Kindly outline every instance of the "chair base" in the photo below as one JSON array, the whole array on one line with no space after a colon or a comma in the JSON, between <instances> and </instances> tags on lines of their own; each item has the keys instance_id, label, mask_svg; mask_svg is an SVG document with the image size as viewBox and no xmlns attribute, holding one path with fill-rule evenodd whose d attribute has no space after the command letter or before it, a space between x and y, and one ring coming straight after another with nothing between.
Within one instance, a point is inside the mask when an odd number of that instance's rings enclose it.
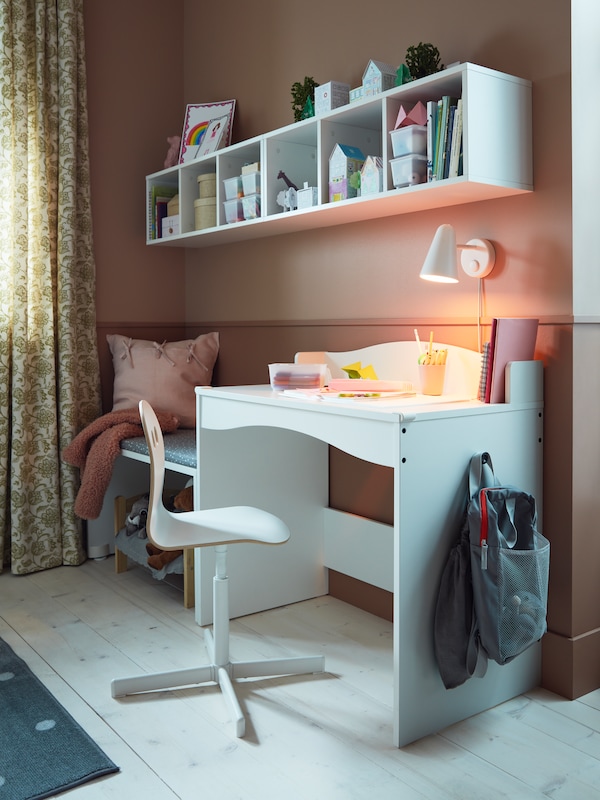
<instances>
[{"instance_id":1,"label":"chair base","mask_svg":"<svg viewBox=\"0 0 600 800\"><path fill-rule=\"evenodd\" d=\"M236 695L233 681L237 679L307 674L323 672L325 665L324 656L274 658L245 661L228 661L223 664L215 663L215 645L211 631L206 630L205 641L211 659L209 663L191 668L113 679L111 683L111 694L113 698L145 692L157 691L212 682L219 686L234 719L236 728L236 736L242 738L245 734L245 718Z\"/></svg>"}]
</instances>

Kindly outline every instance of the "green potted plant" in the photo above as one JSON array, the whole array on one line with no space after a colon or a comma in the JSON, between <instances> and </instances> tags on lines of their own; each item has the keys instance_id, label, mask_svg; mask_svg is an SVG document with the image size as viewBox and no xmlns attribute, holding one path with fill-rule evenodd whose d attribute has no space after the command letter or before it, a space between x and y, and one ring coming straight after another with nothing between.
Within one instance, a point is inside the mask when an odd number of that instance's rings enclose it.
<instances>
[{"instance_id":1,"label":"green potted plant","mask_svg":"<svg viewBox=\"0 0 600 800\"><path fill-rule=\"evenodd\" d=\"M440 71L444 69L444 65L440 63L440 54L438 49L433 44L420 42L418 45L408 47L405 58L405 62L413 79L421 78Z\"/></svg>"},{"instance_id":2,"label":"green potted plant","mask_svg":"<svg viewBox=\"0 0 600 800\"><path fill-rule=\"evenodd\" d=\"M292 105L294 113L294 120L295 122L308 117L314 116L314 90L319 84L311 77L305 77L303 83L295 82L292 86L291 92L292 98Z\"/></svg>"}]
</instances>

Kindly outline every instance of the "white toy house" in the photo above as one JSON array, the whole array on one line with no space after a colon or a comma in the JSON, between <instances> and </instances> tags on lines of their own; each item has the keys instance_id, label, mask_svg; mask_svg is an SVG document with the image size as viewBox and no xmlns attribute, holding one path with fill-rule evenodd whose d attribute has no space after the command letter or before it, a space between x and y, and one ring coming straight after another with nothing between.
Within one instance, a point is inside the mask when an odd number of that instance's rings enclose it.
<instances>
[{"instance_id":1,"label":"white toy house","mask_svg":"<svg viewBox=\"0 0 600 800\"><path fill-rule=\"evenodd\" d=\"M359 148L337 143L334 148L329 159L329 202L335 202L357 196L357 190L350 185L350 179L353 173L360 171L365 160L365 156Z\"/></svg>"},{"instance_id":2,"label":"white toy house","mask_svg":"<svg viewBox=\"0 0 600 800\"><path fill-rule=\"evenodd\" d=\"M371 96L394 87L396 82L396 67L382 62L370 59L363 75L363 96Z\"/></svg>"},{"instance_id":3,"label":"white toy house","mask_svg":"<svg viewBox=\"0 0 600 800\"><path fill-rule=\"evenodd\" d=\"M361 196L376 194L383 190L383 161L381 157L368 155L361 169Z\"/></svg>"}]
</instances>

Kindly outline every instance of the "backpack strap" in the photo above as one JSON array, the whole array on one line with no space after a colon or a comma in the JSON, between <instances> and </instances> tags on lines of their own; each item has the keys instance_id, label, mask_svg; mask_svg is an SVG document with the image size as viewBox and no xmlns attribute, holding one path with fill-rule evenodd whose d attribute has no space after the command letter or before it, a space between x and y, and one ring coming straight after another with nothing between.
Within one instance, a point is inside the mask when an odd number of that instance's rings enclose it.
<instances>
[{"instance_id":1,"label":"backpack strap","mask_svg":"<svg viewBox=\"0 0 600 800\"><path fill-rule=\"evenodd\" d=\"M473 498L478 493L481 488L499 485L494 472L491 456L489 453L484 451L473 455L470 462L469 477L469 498Z\"/></svg>"}]
</instances>

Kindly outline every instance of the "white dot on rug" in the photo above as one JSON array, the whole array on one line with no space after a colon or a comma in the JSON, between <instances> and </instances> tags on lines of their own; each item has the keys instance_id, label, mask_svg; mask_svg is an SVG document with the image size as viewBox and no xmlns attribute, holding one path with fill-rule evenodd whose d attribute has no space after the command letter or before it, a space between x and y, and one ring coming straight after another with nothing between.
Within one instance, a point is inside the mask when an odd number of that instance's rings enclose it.
<instances>
[{"instance_id":1,"label":"white dot on rug","mask_svg":"<svg viewBox=\"0 0 600 800\"><path fill-rule=\"evenodd\" d=\"M52 729L57 723L53 720L43 720L36 724L35 729L37 731L46 731Z\"/></svg>"},{"instance_id":2,"label":"white dot on rug","mask_svg":"<svg viewBox=\"0 0 600 800\"><path fill-rule=\"evenodd\" d=\"M0 673L0 681L6 681L10 680L14 677L14 673L10 672L6 672L4 673Z\"/></svg>"},{"instance_id":3,"label":"white dot on rug","mask_svg":"<svg viewBox=\"0 0 600 800\"><path fill-rule=\"evenodd\" d=\"M4 785L6 781L4 777L0 775L0 787Z\"/></svg>"}]
</instances>

